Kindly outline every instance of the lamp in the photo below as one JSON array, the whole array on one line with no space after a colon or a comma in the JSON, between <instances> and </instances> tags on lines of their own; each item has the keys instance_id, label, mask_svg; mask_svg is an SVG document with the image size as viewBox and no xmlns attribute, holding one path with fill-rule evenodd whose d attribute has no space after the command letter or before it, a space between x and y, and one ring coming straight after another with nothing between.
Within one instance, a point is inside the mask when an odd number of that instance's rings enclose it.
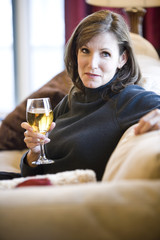
<instances>
[{"instance_id":1,"label":"lamp","mask_svg":"<svg viewBox=\"0 0 160 240\"><path fill-rule=\"evenodd\" d=\"M151 7L156 7L160 6L160 0L136 0L132 1L128 0L86 0L86 3L97 6L109 7L114 8L114 7L119 8L124 8L124 9L127 14L129 18L130 26L130 31L134 33L139 33L137 34L143 35L142 26L143 18L146 12L146 9L144 8Z\"/></svg>"}]
</instances>

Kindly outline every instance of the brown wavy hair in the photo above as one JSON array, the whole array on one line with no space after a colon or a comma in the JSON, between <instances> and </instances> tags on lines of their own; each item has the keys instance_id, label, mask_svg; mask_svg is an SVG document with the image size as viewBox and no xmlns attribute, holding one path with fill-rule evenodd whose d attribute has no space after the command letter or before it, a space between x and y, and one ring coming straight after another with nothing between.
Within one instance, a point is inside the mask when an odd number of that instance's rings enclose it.
<instances>
[{"instance_id":1,"label":"brown wavy hair","mask_svg":"<svg viewBox=\"0 0 160 240\"><path fill-rule=\"evenodd\" d=\"M121 69L117 69L117 76L115 80L111 82L110 87L112 91L117 93L127 86L133 84L137 84L141 77L140 69L136 60L132 45L128 28L122 16L116 13L112 12L108 10L102 10L94 13L88 16L81 21L76 28L72 34L66 46L65 53L65 65L68 73L72 80L74 84L78 89L83 91L84 86L79 76L78 71L77 57L78 51L82 46L86 44L94 37L99 34L109 32L115 35L118 42L119 47L120 55L125 51L126 51L128 59L127 61Z\"/></svg>"}]
</instances>

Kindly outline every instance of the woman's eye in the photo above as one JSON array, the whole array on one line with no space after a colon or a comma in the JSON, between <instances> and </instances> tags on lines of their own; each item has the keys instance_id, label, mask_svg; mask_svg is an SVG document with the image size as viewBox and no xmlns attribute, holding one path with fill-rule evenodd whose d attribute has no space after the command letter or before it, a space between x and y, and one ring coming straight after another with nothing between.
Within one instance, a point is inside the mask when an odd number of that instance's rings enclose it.
<instances>
[{"instance_id":1,"label":"woman's eye","mask_svg":"<svg viewBox=\"0 0 160 240\"><path fill-rule=\"evenodd\" d=\"M106 57L110 57L111 56L109 52L104 51L103 53L102 51L102 56Z\"/></svg>"},{"instance_id":2,"label":"woman's eye","mask_svg":"<svg viewBox=\"0 0 160 240\"><path fill-rule=\"evenodd\" d=\"M81 48L81 52L87 54L85 53L89 53L89 50L86 48Z\"/></svg>"}]
</instances>

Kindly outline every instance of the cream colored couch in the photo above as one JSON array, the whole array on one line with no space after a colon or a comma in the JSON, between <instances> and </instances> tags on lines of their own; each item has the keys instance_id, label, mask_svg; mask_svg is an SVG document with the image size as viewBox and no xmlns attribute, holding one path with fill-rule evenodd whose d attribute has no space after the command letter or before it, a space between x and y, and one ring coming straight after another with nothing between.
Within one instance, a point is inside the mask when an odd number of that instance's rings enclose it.
<instances>
[{"instance_id":1,"label":"cream colored couch","mask_svg":"<svg viewBox=\"0 0 160 240\"><path fill-rule=\"evenodd\" d=\"M80 170L69 172L59 173L54 175L40 176L50 179L54 185L48 186L36 186L19 188L15 188L16 184L26 179L4 180L0 182L0 214L1 218L0 229L0 240L7 240L11 239L20 240L36 239L41 240L78 240L82 239L103 240L160 240L160 131L154 131L138 136L134 136L134 126L133 126L125 132L107 164L103 178L101 182L96 182L93 172ZM147 89L151 89L159 93L160 87L160 62L155 50L151 44L136 34L132 34L132 38L139 63L143 74L143 78L140 84ZM20 172L19 163L23 151L0 151L0 171Z\"/></svg>"}]
</instances>

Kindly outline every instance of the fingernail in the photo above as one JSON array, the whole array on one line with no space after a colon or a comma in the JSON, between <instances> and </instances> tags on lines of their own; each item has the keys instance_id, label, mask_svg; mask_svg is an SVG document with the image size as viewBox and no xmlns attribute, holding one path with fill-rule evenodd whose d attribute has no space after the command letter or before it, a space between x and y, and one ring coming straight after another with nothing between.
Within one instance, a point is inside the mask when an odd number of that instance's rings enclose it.
<instances>
[{"instance_id":1,"label":"fingernail","mask_svg":"<svg viewBox=\"0 0 160 240\"><path fill-rule=\"evenodd\" d=\"M45 141L45 143L49 143L51 140L48 138L46 138Z\"/></svg>"}]
</instances>

